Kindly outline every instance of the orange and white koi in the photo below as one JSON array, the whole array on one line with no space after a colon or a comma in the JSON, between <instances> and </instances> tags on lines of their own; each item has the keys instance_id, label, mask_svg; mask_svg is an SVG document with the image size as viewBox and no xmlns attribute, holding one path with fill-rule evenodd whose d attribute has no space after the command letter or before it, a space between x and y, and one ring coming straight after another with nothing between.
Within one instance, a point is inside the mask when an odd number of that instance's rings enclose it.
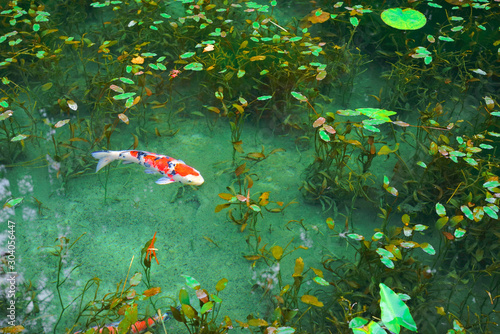
<instances>
[{"instance_id":1,"label":"orange and white koi","mask_svg":"<svg viewBox=\"0 0 500 334\"><path fill-rule=\"evenodd\" d=\"M138 163L146 168L145 172L149 174L158 174L165 175L155 182L161 185L176 182L180 182L184 184L195 185L200 185L204 183L204 180L199 171L189 166L182 161L163 155L143 151L131 150L126 150L122 151L101 151L93 152L92 156L99 160L96 168L96 172L115 160L121 160L125 163Z\"/></svg>"},{"instance_id":2,"label":"orange and white koi","mask_svg":"<svg viewBox=\"0 0 500 334\"><path fill-rule=\"evenodd\" d=\"M138 321L132 325L127 333L134 334L140 334L145 333L147 329L151 328L160 321L158 314L156 316L148 318L146 325L146 320ZM114 334L119 334L118 328L120 321L118 321L104 326L96 326L92 327L94 334L99 333L103 333L105 328L108 330L107 333ZM162 315L163 321L168 321L171 317L171 312L167 312ZM85 333L82 331L78 331L73 334L80 334Z\"/></svg>"}]
</instances>

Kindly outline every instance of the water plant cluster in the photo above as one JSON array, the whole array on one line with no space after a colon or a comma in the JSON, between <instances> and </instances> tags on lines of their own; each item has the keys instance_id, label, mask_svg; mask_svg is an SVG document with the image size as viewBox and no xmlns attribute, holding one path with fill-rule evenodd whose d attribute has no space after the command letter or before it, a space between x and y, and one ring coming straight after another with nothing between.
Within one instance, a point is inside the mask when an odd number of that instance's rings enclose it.
<instances>
[{"instance_id":1,"label":"water plant cluster","mask_svg":"<svg viewBox=\"0 0 500 334\"><path fill-rule=\"evenodd\" d=\"M89 153L102 149L135 149L156 138L176 135L176 117L203 119L209 128L222 121L232 134L228 146L233 158L225 172L231 179L225 190L214 189L214 210L220 221L238 227L248 246L242 259L252 267L272 271L266 283L256 286L267 309L243 319L232 319L224 313L224 288L232 283L222 276L215 287L206 289L193 277L185 276L187 289L182 289L175 301L161 296L162 287L151 285L155 265L154 240L147 235L140 255L143 272L127 275L114 292L100 293L98 279L90 279L76 299L66 302L60 289L75 267L65 267L64 259L75 242L63 237L51 248L59 269L56 285L60 313L53 333L95 333L116 320L120 334L134 329L135 323L156 317L155 333L164 333L165 312L188 333L225 333L237 327L255 333L392 333L418 331L425 333L493 333L498 326L500 226L498 219L500 189L498 149L499 138L500 2L479 0L413 1L253 1L201 0L67 1L45 2L13 0L0 5L0 162L8 167L52 165L64 189L71 186L71 179L93 172L96 164ZM308 150L314 153L300 179L300 197L286 203L261 186L256 166L273 167L267 158L279 156L281 147L251 153L242 135L249 127L270 126L274 134L290 136L299 154ZM284 215L288 207L305 203L319 206L324 217L298 217L282 225L291 231L311 231L321 218L325 240L335 239L346 254L325 247L323 256L308 264L295 252L308 250L292 242L280 245L262 234L262 223L271 215ZM358 84L369 66L379 67L379 85L366 95L365 105L354 104ZM354 212L363 205L376 208L379 217L372 219L373 233L361 231ZM19 292L19 306L36 299L31 285ZM16 207L23 198L6 200L4 208ZM291 19L282 13L292 7L301 17ZM203 112L188 112L197 104ZM3 331L21 332L21 326Z\"/></svg>"}]
</instances>

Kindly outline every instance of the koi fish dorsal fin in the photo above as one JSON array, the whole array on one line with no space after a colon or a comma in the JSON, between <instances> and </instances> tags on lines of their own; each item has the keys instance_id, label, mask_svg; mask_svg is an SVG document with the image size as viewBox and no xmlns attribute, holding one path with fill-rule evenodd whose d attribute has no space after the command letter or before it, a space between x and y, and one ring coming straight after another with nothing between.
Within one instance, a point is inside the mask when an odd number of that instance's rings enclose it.
<instances>
[{"instance_id":1,"label":"koi fish dorsal fin","mask_svg":"<svg viewBox=\"0 0 500 334\"><path fill-rule=\"evenodd\" d=\"M92 155L95 159L99 159L96 169L96 173L97 172L104 167L113 161L117 159L118 159L118 153L120 152L114 151L97 151L92 153Z\"/></svg>"}]
</instances>

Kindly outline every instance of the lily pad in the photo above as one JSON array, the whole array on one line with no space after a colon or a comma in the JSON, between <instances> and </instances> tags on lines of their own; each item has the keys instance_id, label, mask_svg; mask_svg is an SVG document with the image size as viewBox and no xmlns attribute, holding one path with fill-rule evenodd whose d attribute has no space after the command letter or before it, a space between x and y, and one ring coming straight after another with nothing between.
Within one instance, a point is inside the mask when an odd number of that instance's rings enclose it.
<instances>
[{"instance_id":1,"label":"lily pad","mask_svg":"<svg viewBox=\"0 0 500 334\"><path fill-rule=\"evenodd\" d=\"M381 15L381 19L388 25L394 28L401 30L416 30L422 28L426 23L426 17L420 12L416 10L407 8L406 9L396 8L392 8L383 11Z\"/></svg>"}]
</instances>

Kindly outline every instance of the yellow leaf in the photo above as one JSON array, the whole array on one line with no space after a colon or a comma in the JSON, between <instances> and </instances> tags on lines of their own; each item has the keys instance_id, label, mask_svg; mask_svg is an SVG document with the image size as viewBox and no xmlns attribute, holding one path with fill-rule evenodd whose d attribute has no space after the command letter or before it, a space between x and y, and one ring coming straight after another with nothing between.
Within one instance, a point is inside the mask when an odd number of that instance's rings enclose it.
<instances>
[{"instance_id":1,"label":"yellow leaf","mask_svg":"<svg viewBox=\"0 0 500 334\"><path fill-rule=\"evenodd\" d=\"M317 299L317 297L310 295L304 295L301 297L301 301L304 303L319 307L323 307L325 305Z\"/></svg>"},{"instance_id":2,"label":"yellow leaf","mask_svg":"<svg viewBox=\"0 0 500 334\"><path fill-rule=\"evenodd\" d=\"M295 264L293 277L301 277L304 267L304 262L302 258L300 257L296 259Z\"/></svg>"},{"instance_id":3,"label":"yellow leaf","mask_svg":"<svg viewBox=\"0 0 500 334\"><path fill-rule=\"evenodd\" d=\"M283 255L283 248L280 246L276 245L271 248L271 251L273 256L276 260L280 260L282 255Z\"/></svg>"},{"instance_id":4,"label":"yellow leaf","mask_svg":"<svg viewBox=\"0 0 500 334\"><path fill-rule=\"evenodd\" d=\"M43 91L47 91L54 85L52 84L54 83L50 82L48 83L47 83L41 86L42 90Z\"/></svg>"},{"instance_id":5,"label":"yellow leaf","mask_svg":"<svg viewBox=\"0 0 500 334\"><path fill-rule=\"evenodd\" d=\"M250 58L250 61L258 61L266 59L266 56L254 56Z\"/></svg>"},{"instance_id":6,"label":"yellow leaf","mask_svg":"<svg viewBox=\"0 0 500 334\"><path fill-rule=\"evenodd\" d=\"M319 269L315 269L317 268L310 267L316 275L322 278L324 277L323 272Z\"/></svg>"},{"instance_id":7,"label":"yellow leaf","mask_svg":"<svg viewBox=\"0 0 500 334\"><path fill-rule=\"evenodd\" d=\"M447 314L446 313L443 307L436 307L436 310L438 314L443 316Z\"/></svg>"},{"instance_id":8,"label":"yellow leaf","mask_svg":"<svg viewBox=\"0 0 500 334\"><path fill-rule=\"evenodd\" d=\"M268 326L268 324L265 320L261 319L249 319L248 321L248 325L257 327L258 326Z\"/></svg>"},{"instance_id":9,"label":"yellow leaf","mask_svg":"<svg viewBox=\"0 0 500 334\"><path fill-rule=\"evenodd\" d=\"M385 155L396 152L397 151L399 147L399 143L397 143L395 148L396 149L392 150L386 145L385 145L381 148L377 154L380 155Z\"/></svg>"}]
</instances>

